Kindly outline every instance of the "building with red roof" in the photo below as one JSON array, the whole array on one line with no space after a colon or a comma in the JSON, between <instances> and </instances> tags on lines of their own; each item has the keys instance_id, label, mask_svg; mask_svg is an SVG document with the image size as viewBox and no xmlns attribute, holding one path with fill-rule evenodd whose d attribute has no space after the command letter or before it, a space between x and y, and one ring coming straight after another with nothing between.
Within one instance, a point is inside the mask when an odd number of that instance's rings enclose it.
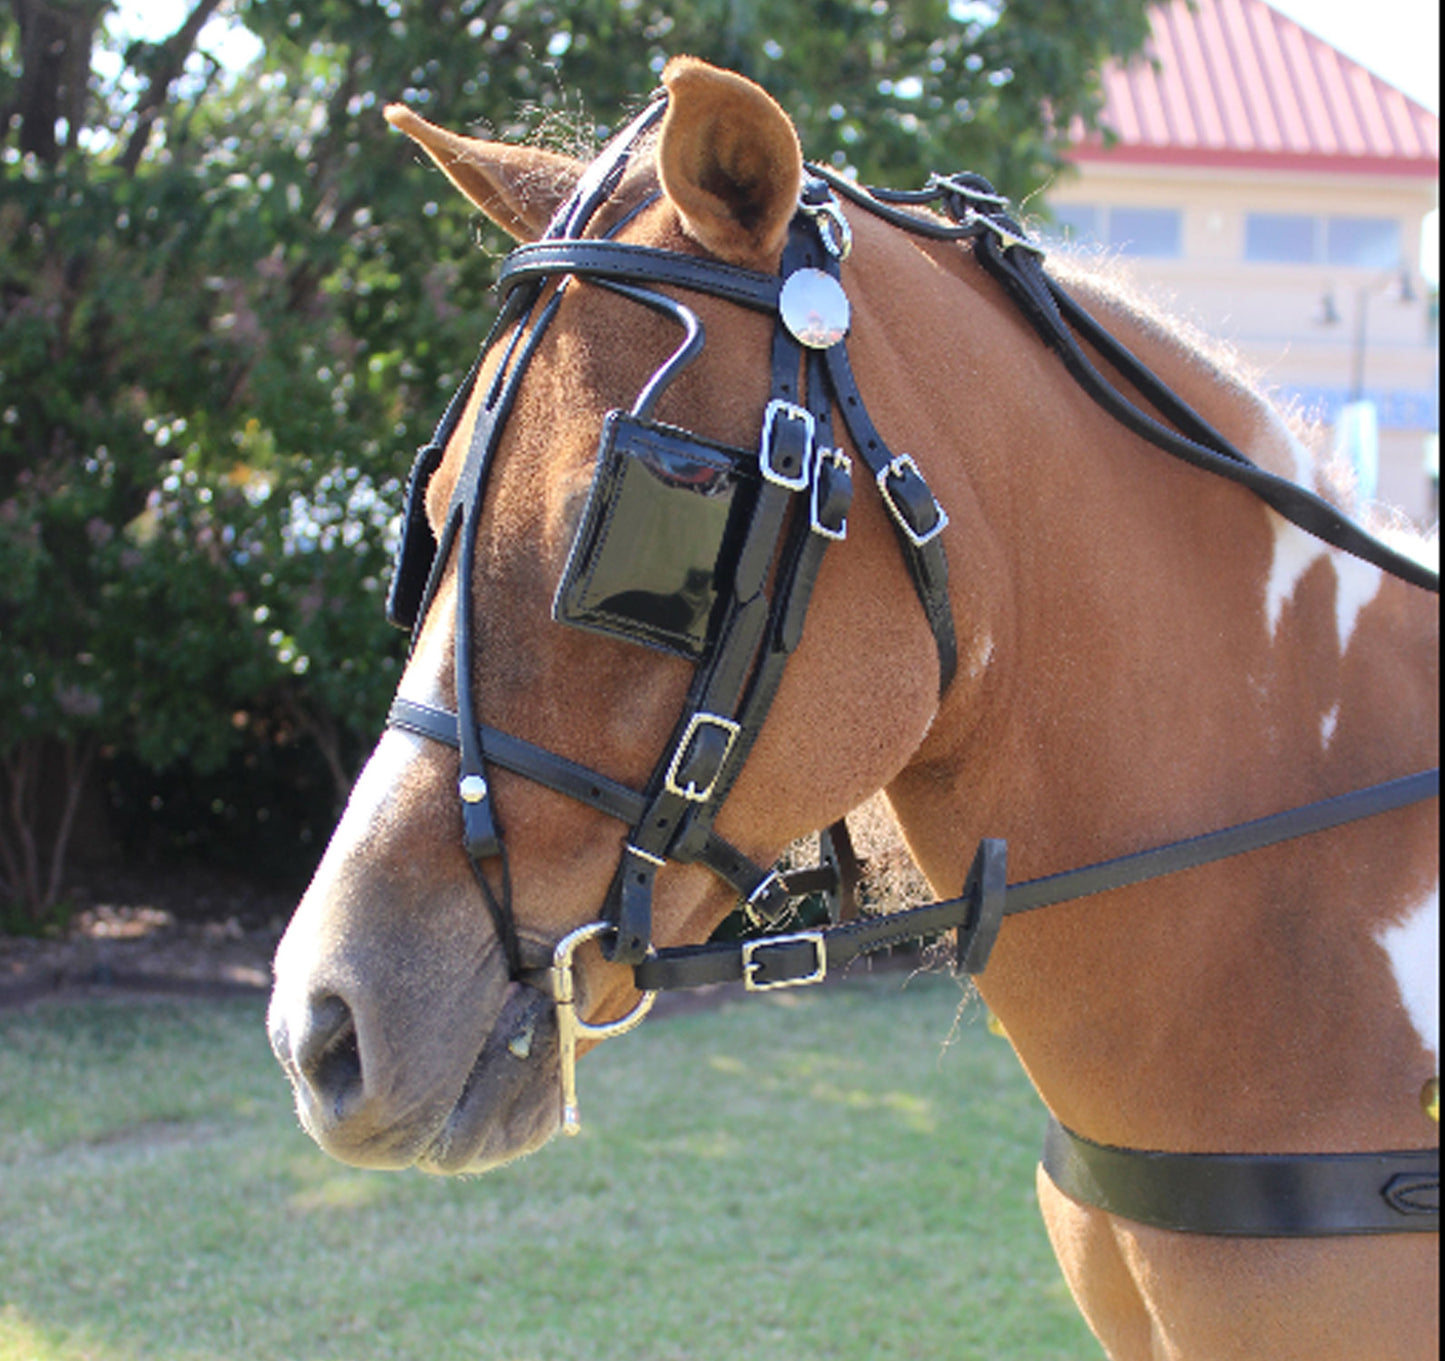
<instances>
[{"instance_id":1,"label":"building with red roof","mask_svg":"<svg viewBox=\"0 0 1445 1361\"><path fill-rule=\"evenodd\" d=\"M1079 137L1070 156L1076 170L1050 187L1044 198L1055 221L1042 230L1131 259L1132 272L1169 306L1232 344L1269 387L1333 425L1352 398L1371 401L1379 427L1378 499L1399 506L1421 522L1435 519L1438 478L1438 341L1436 308L1419 273L1422 228L1438 204L1439 118L1261 0L1173 0L1151 12L1151 39L1139 59L1104 72L1106 136Z\"/></svg>"}]
</instances>

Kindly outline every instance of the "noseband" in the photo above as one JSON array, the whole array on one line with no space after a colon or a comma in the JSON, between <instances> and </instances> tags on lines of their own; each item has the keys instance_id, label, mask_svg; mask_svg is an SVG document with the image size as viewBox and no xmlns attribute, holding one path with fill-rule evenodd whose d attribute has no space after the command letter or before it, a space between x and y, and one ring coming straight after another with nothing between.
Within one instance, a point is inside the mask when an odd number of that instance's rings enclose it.
<instances>
[{"instance_id":1,"label":"noseband","mask_svg":"<svg viewBox=\"0 0 1445 1361\"><path fill-rule=\"evenodd\" d=\"M777 276L612 238L640 208L602 237L584 235L667 104L661 91L589 167L541 240L513 250L499 276L504 302L482 352L411 471L388 616L415 635L454 552L456 560L456 713L396 698L387 724L457 748L463 844L514 978L528 980L512 913L506 852L487 782L488 765L513 771L602 812L630 828L601 915L556 945L550 984L558 1009L565 1129L576 1131L575 1041L623 1033L641 1021L657 991L739 979L752 991L812 983L859 954L953 929L959 970L981 973L1004 917L1188 869L1439 796L1438 768L1122 858L1022 884L1007 884L1004 842L981 842L961 897L821 929L783 932L797 896L847 879L838 865L786 875L755 863L717 834L713 824L759 733L803 629L811 591L827 547L846 538L854 464L832 440L835 410L882 498L937 648L941 695L958 662L942 533L949 521L911 454L893 454L870 419L847 358L848 302L839 274L851 244L841 198L910 233L972 244L975 255L1087 393L1119 422L1174 457L1243 486L1314 537L1437 594L1438 575L1373 538L1316 494L1257 467L1095 322L1042 269L1042 254L978 175L934 176L923 191L864 190L822 167L810 165ZM605 419L591 494L553 605L554 619L682 655L696 667L682 712L645 788L639 791L480 721L472 675L474 554L488 474L525 372L573 277L593 282L675 321L685 337L626 411ZM1044 1159L1051 1178L1076 1199L1161 1227L1205 1233L1291 1235L1438 1230L1438 1151L1356 1155L1162 1155L1096 1145L1053 1122ZM772 317L771 390L757 450L736 449L652 420L658 397L706 343L698 316L656 286L713 296ZM654 951L651 924L655 874L669 861L703 864L738 892L751 938ZM611 961L632 966L642 1000L621 1021L594 1027L577 1017L572 968L574 950L596 938ZM492 350L504 341L438 539L427 524L424 495ZM1102 375L1075 336L1080 336L1153 407L1145 412ZM1211 1187L1233 1187L1221 1205L1198 1208Z\"/></svg>"}]
</instances>

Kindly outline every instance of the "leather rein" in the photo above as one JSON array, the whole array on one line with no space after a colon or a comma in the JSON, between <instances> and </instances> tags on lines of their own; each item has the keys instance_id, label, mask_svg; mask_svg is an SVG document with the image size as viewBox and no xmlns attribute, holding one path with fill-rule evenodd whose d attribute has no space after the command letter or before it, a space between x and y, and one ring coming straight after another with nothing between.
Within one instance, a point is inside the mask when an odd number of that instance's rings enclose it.
<instances>
[{"instance_id":1,"label":"leather rein","mask_svg":"<svg viewBox=\"0 0 1445 1361\"><path fill-rule=\"evenodd\" d=\"M714 831L713 823L760 731L802 629L813 584L827 548L846 537L853 461L832 439L835 409L881 495L937 647L942 693L958 662L942 533L948 519L910 454L893 454L871 421L847 359L847 301L838 278L851 241L840 197L911 233L971 243L975 254L1088 394L1127 427L1189 464L1247 487L1280 514L1313 535L1414 585L1438 593L1438 575L1372 537L1313 492L1258 468L1085 313L1042 269L1042 253L1009 216L1007 203L978 175L934 176L923 191L868 190L812 164L776 277L698 257L613 240L584 234L667 105L663 91L594 160L541 239L513 250L498 278L504 304L474 366L412 470L388 617L416 634L452 555L456 555L456 713L397 697L387 725L458 749L463 844L515 979L536 983L521 961L504 840L491 803L487 766L502 767L595 808L630 828L601 916L556 945L550 983L558 1014L566 1129L577 1129L574 1048L579 1034L604 1038L640 1023L657 992L740 979L751 992L816 983L856 956L953 929L958 970L981 974L1004 917L1214 862L1439 796L1438 768L1137 854L1010 886L1003 841L982 841L960 897L809 930L786 930L800 894L851 887L840 864L788 875L755 863ZM660 439L697 439L650 421L658 396L704 346L701 322L657 285L708 294L774 317L771 397L758 450L727 450L759 489L675 731L644 790L638 790L480 721L471 673L474 551L488 474L523 377L572 277L602 285L677 322L685 338L621 419ZM1103 1148L1052 1123L1044 1166L1070 1195L1144 1222L1203 1233L1321 1233L1438 1230L1438 1154L1287 1155L1296 1173L1261 1172L1244 1155L1159 1155ZM657 950L650 939L655 872L670 860L704 864L738 892L750 938ZM599 1027L578 1019L573 996L572 952L595 937L611 961L631 965L642 1000L622 1021ZM440 536L431 536L423 494L478 382L486 355L506 344L483 401ZM1200 1215L1189 1208L1200 1184L1236 1176L1240 1214ZM1301 1212L1294 1198L1246 1193L1284 1175L1325 1187ZM1164 419L1143 411L1100 374L1074 333L1100 353ZM1359 1157L1391 1159L1393 1198L1360 1171ZM1160 1158L1194 1160L1159 1174ZM833 840L846 847L846 825L834 825Z\"/></svg>"}]
</instances>

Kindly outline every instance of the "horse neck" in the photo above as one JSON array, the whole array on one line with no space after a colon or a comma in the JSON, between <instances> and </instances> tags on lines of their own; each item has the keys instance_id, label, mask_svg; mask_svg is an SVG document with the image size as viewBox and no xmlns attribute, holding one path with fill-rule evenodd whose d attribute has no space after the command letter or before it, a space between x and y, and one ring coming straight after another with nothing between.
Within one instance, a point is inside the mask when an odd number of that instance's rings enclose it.
<instances>
[{"instance_id":1,"label":"horse neck","mask_svg":"<svg viewBox=\"0 0 1445 1361\"><path fill-rule=\"evenodd\" d=\"M953 466L967 481L951 490L969 509L953 571L961 578L963 655L973 660L916 759L888 791L923 868L939 891L957 893L978 836L1008 838L1011 882L1066 869L1255 818L1435 763L1438 620L1430 597L1310 540L1238 488L1185 467L1115 426L985 289L966 356L963 412L947 423L973 435ZM1435 871L1430 807L1171 879L1051 909L1007 924L981 987L1056 1114L1097 1139L1148 1146L1189 1147L1215 1133L1222 1147L1287 1147L1290 1140L1400 1137L1413 1126L1422 1065L1433 1064L1401 1003L1381 934L1427 896ZM1270 408L1188 348L1120 313L1110 323L1188 402L1265 465L1287 470L1299 450ZM1379 1096L1373 1129L1360 1126L1360 1089ZM978 571L995 575L987 588L966 583ZM1325 1074L1340 1100L1320 1099ZM1290 1121L1310 1111L1308 1132Z\"/></svg>"}]
</instances>

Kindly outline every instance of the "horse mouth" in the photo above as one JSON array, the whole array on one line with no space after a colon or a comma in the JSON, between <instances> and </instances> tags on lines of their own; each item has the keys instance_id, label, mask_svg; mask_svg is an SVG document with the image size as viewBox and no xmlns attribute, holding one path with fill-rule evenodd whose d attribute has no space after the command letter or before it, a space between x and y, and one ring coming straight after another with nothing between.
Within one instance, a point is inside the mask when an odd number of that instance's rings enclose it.
<instances>
[{"instance_id":1,"label":"horse mouth","mask_svg":"<svg viewBox=\"0 0 1445 1361\"><path fill-rule=\"evenodd\" d=\"M513 984L498 1018L467 1076L457 1100L433 1138L416 1158L416 1166L425 1171L446 1175L483 1173L537 1150L560 1128L560 1088L556 1012L550 998L532 988Z\"/></svg>"}]
</instances>

